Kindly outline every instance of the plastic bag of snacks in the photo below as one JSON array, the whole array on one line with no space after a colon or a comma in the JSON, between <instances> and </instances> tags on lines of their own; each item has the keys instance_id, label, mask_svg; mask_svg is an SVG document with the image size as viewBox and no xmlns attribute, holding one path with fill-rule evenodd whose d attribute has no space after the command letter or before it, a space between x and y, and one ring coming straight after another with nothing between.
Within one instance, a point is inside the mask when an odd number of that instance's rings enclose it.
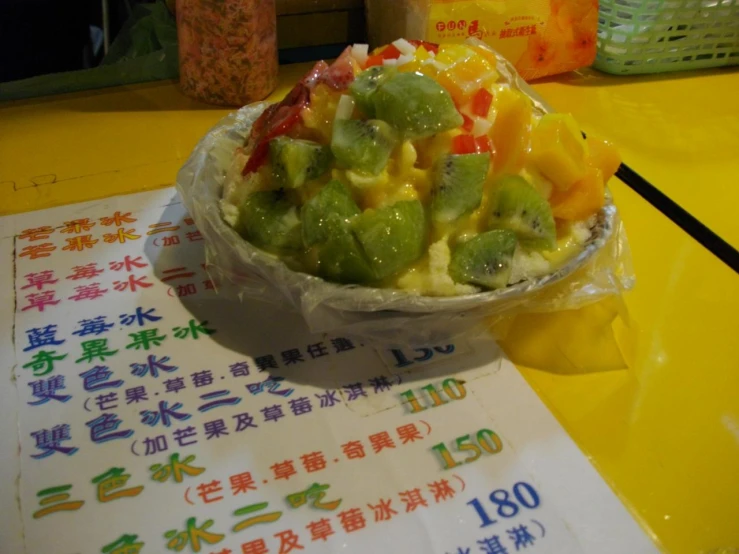
<instances>
[{"instance_id":1,"label":"plastic bag of snacks","mask_svg":"<svg viewBox=\"0 0 739 554\"><path fill-rule=\"evenodd\" d=\"M363 45L348 48L332 66L320 61L279 104L254 103L223 119L199 144L177 176L177 187L205 240L208 269L221 294L274 302L301 314L312 332L336 332L392 344L440 344L478 325L505 324L508 334L497 325L496 336L517 336L511 318L522 314L575 310L619 294L633 284L625 233L604 183L615 171L620 160L608 144L591 136L585 142L571 116L551 112L505 60L476 39L465 44L415 45L403 40L371 53ZM455 95L488 96L486 104L454 102ZM470 90L468 76L487 81L476 93ZM366 119L369 110L376 119Z\"/></svg>"},{"instance_id":2,"label":"plastic bag of snacks","mask_svg":"<svg viewBox=\"0 0 739 554\"><path fill-rule=\"evenodd\" d=\"M490 45L512 63L520 75L527 80L574 70L591 64L595 59L598 22L598 0L366 0L370 41L372 46L389 43L400 37L440 42L462 42L470 37L478 38Z\"/></svg>"}]
</instances>

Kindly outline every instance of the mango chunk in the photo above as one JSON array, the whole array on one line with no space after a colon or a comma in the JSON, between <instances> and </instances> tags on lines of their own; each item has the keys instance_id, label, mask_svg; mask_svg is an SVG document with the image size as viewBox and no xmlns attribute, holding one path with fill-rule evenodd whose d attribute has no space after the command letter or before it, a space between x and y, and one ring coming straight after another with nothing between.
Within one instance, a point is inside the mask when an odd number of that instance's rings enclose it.
<instances>
[{"instance_id":1,"label":"mango chunk","mask_svg":"<svg viewBox=\"0 0 739 554\"><path fill-rule=\"evenodd\" d=\"M600 169L589 167L585 170L585 176L571 185L567 191L555 191L550 199L553 214L555 218L573 221L578 221L586 219L602 208L605 200L605 187L602 173Z\"/></svg>"},{"instance_id":2,"label":"mango chunk","mask_svg":"<svg viewBox=\"0 0 739 554\"><path fill-rule=\"evenodd\" d=\"M402 72L416 72L421 71L424 64L422 63L430 58L430 54L423 46L419 46L416 50L413 61L411 61L402 65L398 66L398 70Z\"/></svg>"},{"instance_id":3,"label":"mango chunk","mask_svg":"<svg viewBox=\"0 0 739 554\"><path fill-rule=\"evenodd\" d=\"M557 190L566 191L576 182L584 178L587 168L587 157L588 151L586 143L573 117L569 114L545 114L532 132L530 160L538 170L542 174L552 182Z\"/></svg>"},{"instance_id":4,"label":"mango chunk","mask_svg":"<svg viewBox=\"0 0 739 554\"><path fill-rule=\"evenodd\" d=\"M602 139L589 135L586 140L589 152L589 156L587 161L590 166L601 170L604 183L607 183L616 172L622 161L621 157L615 146L611 143Z\"/></svg>"},{"instance_id":5,"label":"mango chunk","mask_svg":"<svg viewBox=\"0 0 739 554\"><path fill-rule=\"evenodd\" d=\"M508 174L517 174L523 167L525 154L529 144L532 109L530 100L520 92L512 89L504 89L494 96L493 106L497 114L493 125L491 138L495 149L493 160L493 171L495 175Z\"/></svg>"},{"instance_id":6,"label":"mango chunk","mask_svg":"<svg viewBox=\"0 0 739 554\"><path fill-rule=\"evenodd\" d=\"M493 65L475 50L468 46L460 44L441 45L439 53L436 57L436 61L448 68L439 71L435 78L452 96L457 105L463 105L482 87L488 88L498 79L498 74Z\"/></svg>"}]
</instances>

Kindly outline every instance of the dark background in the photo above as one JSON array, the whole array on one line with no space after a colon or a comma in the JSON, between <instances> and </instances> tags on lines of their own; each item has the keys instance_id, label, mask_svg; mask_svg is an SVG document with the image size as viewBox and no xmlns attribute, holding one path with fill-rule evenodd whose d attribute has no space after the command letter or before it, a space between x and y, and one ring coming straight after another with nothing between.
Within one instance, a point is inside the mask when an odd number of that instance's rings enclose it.
<instances>
[{"instance_id":1,"label":"dark background","mask_svg":"<svg viewBox=\"0 0 739 554\"><path fill-rule=\"evenodd\" d=\"M0 0L0 82L12 81L50 73L63 72L94 67L99 63L103 56L102 39L103 18L101 1L88 0ZM110 36L115 36L129 14L129 9L137 0L108 2ZM97 49L91 37L91 27L98 27L98 44Z\"/></svg>"}]
</instances>

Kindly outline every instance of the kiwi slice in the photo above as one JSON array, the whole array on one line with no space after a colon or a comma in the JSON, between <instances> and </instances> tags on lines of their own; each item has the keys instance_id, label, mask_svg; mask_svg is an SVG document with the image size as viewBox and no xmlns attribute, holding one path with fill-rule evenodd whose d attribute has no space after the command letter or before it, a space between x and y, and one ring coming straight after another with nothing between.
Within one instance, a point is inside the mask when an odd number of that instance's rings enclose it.
<instances>
[{"instance_id":1,"label":"kiwi slice","mask_svg":"<svg viewBox=\"0 0 739 554\"><path fill-rule=\"evenodd\" d=\"M445 155L435 167L433 182L433 196L431 204L432 219L437 222L451 222L479 207L482 199L483 187L490 164L490 153L480 153L478 154Z\"/></svg>"},{"instance_id":2,"label":"kiwi slice","mask_svg":"<svg viewBox=\"0 0 739 554\"><path fill-rule=\"evenodd\" d=\"M350 219L359 214L360 210L353 198L349 189L339 181L333 180L327 184L313 197L304 204L301 211L303 240L306 247L327 241L331 235L340 231L347 226Z\"/></svg>"},{"instance_id":3,"label":"kiwi slice","mask_svg":"<svg viewBox=\"0 0 739 554\"><path fill-rule=\"evenodd\" d=\"M403 134L404 138L414 139L426 137L461 126L463 118L456 108L450 94L433 79L422 74L409 72L392 75L386 78L373 96L376 117L389 123Z\"/></svg>"},{"instance_id":4,"label":"kiwi slice","mask_svg":"<svg viewBox=\"0 0 739 554\"><path fill-rule=\"evenodd\" d=\"M540 250L550 250L556 247L556 228L551 208L547 200L531 185L523 178L517 175L509 175L503 177L496 182L495 190L491 203L491 209L489 222L490 228L501 229L507 229L515 232L521 245L531 249Z\"/></svg>"},{"instance_id":5,"label":"kiwi slice","mask_svg":"<svg viewBox=\"0 0 739 554\"><path fill-rule=\"evenodd\" d=\"M293 250L302 248L301 231L301 224L296 207L287 200L282 191L260 191L250 194L240 208L239 220L236 227L241 236L256 246L270 251Z\"/></svg>"},{"instance_id":6,"label":"kiwi slice","mask_svg":"<svg viewBox=\"0 0 739 554\"><path fill-rule=\"evenodd\" d=\"M329 280L342 283L364 283L374 279L375 275L358 241L346 226L338 226L327 240L319 249L319 274Z\"/></svg>"},{"instance_id":7,"label":"kiwi slice","mask_svg":"<svg viewBox=\"0 0 739 554\"><path fill-rule=\"evenodd\" d=\"M397 142L397 136L394 130L384 121L374 120L361 121L348 119L350 120L338 120L334 122L331 150L338 161L345 166L375 175L379 174L386 166L391 153Z\"/></svg>"},{"instance_id":8,"label":"kiwi slice","mask_svg":"<svg viewBox=\"0 0 739 554\"><path fill-rule=\"evenodd\" d=\"M396 273L423 255L426 238L426 226L424 208L418 200L396 202L392 205L373 210L367 210L352 221L352 228L377 278L382 279Z\"/></svg>"},{"instance_id":9,"label":"kiwi slice","mask_svg":"<svg viewBox=\"0 0 739 554\"><path fill-rule=\"evenodd\" d=\"M492 230L478 235L456 247L452 253L449 269L450 276L457 282L465 284L474 284L493 289L506 287L511 273L513 256L517 242L516 235L513 231L505 230Z\"/></svg>"},{"instance_id":10,"label":"kiwi slice","mask_svg":"<svg viewBox=\"0 0 739 554\"><path fill-rule=\"evenodd\" d=\"M308 180L318 178L328 170L332 156L329 148L312 141L290 138L283 135L270 141L269 147L273 178L280 187L297 188L303 185Z\"/></svg>"},{"instance_id":11,"label":"kiwi slice","mask_svg":"<svg viewBox=\"0 0 739 554\"><path fill-rule=\"evenodd\" d=\"M362 72L358 75L349 87L349 91L356 101L357 105L366 116L371 118L374 117L375 109L372 99L373 96L383 82L389 77L397 73L397 68L390 66L373 66Z\"/></svg>"}]
</instances>

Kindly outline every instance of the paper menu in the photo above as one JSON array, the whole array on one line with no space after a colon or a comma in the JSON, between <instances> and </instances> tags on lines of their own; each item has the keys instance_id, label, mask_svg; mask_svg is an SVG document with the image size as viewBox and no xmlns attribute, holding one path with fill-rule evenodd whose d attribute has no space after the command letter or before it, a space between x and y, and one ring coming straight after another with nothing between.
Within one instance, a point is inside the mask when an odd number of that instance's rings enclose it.
<instances>
[{"instance_id":1,"label":"paper menu","mask_svg":"<svg viewBox=\"0 0 739 554\"><path fill-rule=\"evenodd\" d=\"M202 240L172 189L5 218L4 228L13 226L15 291L15 387L18 409L17 429L4 429L20 441L19 493L26 552L134 553L197 552L211 553L366 552L510 553L515 552L653 552L653 545L492 341L478 340L394 352L347 337L310 335L298 317L257 302L241 303L220 299L204 267Z\"/></svg>"}]
</instances>

